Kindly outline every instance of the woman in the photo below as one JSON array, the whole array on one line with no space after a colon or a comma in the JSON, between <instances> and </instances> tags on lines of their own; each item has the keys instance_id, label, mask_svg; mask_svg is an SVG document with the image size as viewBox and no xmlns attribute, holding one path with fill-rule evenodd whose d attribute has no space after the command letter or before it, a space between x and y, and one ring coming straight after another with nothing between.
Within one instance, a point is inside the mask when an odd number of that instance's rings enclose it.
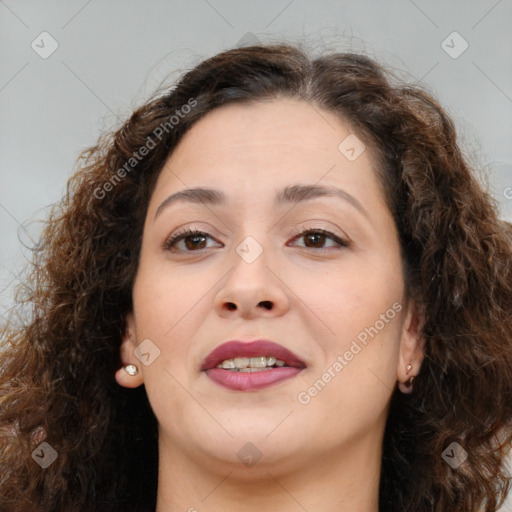
<instances>
[{"instance_id":1,"label":"woman","mask_svg":"<svg viewBox=\"0 0 512 512\"><path fill-rule=\"evenodd\" d=\"M473 176L458 147L453 124L433 98L416 88L396 83L378 64L363 56L339 53L312 60L304 51L286 44L229 50L203 62L183 76L176 88L138 108L121 128L82 154L80 169L69 182L68 193L49 220L36 253L33 293L25 299L34 305L32 322L8 333L1 380L1 510L67 511L282 510L381 512L497 510L510 485L501 465L511 442L512 328L511 241L506 224L498 220L493 201Z\"/></svg>"}]
</instances>

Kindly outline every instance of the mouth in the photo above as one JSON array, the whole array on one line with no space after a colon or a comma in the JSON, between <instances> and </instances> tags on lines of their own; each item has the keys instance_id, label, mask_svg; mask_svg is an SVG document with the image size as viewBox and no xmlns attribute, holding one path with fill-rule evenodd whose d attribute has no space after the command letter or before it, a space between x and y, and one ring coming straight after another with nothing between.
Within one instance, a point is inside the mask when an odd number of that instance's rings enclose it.
<instances>
[{"instance_id":1,"label":"mouth","mask_svg":"<svg viewBox=\"0 0 512 512\"><path fill-rule=\"evenodd\" d=\"M252 342L232 341L224 343L212 351L205 359L201 367L201 371L205 372L208 377L218 384L229 389L241 391L256 390L270 386L296 375L306 368L306 364L295 354L281 345L267 340L257 340Z\"/></svg>"}]
</instances>

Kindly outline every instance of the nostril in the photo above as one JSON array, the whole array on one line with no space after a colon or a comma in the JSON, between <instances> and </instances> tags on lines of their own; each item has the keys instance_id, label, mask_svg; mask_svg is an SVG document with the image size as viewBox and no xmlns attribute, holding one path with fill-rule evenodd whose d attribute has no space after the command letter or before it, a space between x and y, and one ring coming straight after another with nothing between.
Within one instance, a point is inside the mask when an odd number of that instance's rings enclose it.
<instances>
[{"instance_id":1,"label":"nostril","mask_svg":"<svg viewBox=\"0 0 512 512\"><path fill-rule=\"evenodd\" d=\"M260 304L264 306L266 309L270 310L272 307L272 302L270 301L262 301Z\"/></svg>"}]
</instances>

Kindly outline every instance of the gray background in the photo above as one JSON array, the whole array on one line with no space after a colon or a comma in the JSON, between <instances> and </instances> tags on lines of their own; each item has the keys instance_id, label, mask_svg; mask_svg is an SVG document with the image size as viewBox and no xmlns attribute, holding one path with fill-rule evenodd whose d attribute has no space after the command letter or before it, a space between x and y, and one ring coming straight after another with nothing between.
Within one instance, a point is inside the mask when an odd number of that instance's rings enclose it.
<instances>
[{"instance_id":1,"label":"gray background","mask_svg":"<svg viewBox=\"0 0 512 512\"><path fill-rule=\"evenodd\" d=\"M206 57L233 46L257 39L265 42L282 40L302 43L315 52L330 49L363 51L391 67L401 71L410 82L417 82L438 98L455 120L462 146L499 202L502 218L512 221L512 177L512 29L512 0L448 1L397 0L389 1L338 1L272 0L244 2L229 0L158 1L114 0L78 0L44 1L0 0L0 52L2 64L0 78L0 232L0 322L4 321L12 304L12 293L29 252L22 246L35 238L48 206L59 200L80 150L94 143L99 133L120 124L138 104L142 103L171 71L174 78ZM48 32L59 47L45 59L40 53L49 49L51 41L40 33Z\"/></svg>"}]
</instances>

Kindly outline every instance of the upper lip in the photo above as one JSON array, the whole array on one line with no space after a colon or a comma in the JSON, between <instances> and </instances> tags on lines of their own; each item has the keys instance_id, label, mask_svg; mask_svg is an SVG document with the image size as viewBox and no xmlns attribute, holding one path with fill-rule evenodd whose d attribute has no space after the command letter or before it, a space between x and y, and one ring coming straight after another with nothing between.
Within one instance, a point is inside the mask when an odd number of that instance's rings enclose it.
<instances>
[{"instance_id":1,"label":"upper lip","mask_svg":"<svg viewBox=\"0 0 512 512\"><path fill-rule=\"evenodd\" d=\"M286 365L295 367L304 368L306 367L305 363L295 354L283 346L268 340L262 340L246 341L232 340L221 344L217 347L205 358L201 367L201 371L216 368L218 364L227 359L232 359L236 357L243 357L272 356L285 362Z\"/></svg>"}]
</instances>

